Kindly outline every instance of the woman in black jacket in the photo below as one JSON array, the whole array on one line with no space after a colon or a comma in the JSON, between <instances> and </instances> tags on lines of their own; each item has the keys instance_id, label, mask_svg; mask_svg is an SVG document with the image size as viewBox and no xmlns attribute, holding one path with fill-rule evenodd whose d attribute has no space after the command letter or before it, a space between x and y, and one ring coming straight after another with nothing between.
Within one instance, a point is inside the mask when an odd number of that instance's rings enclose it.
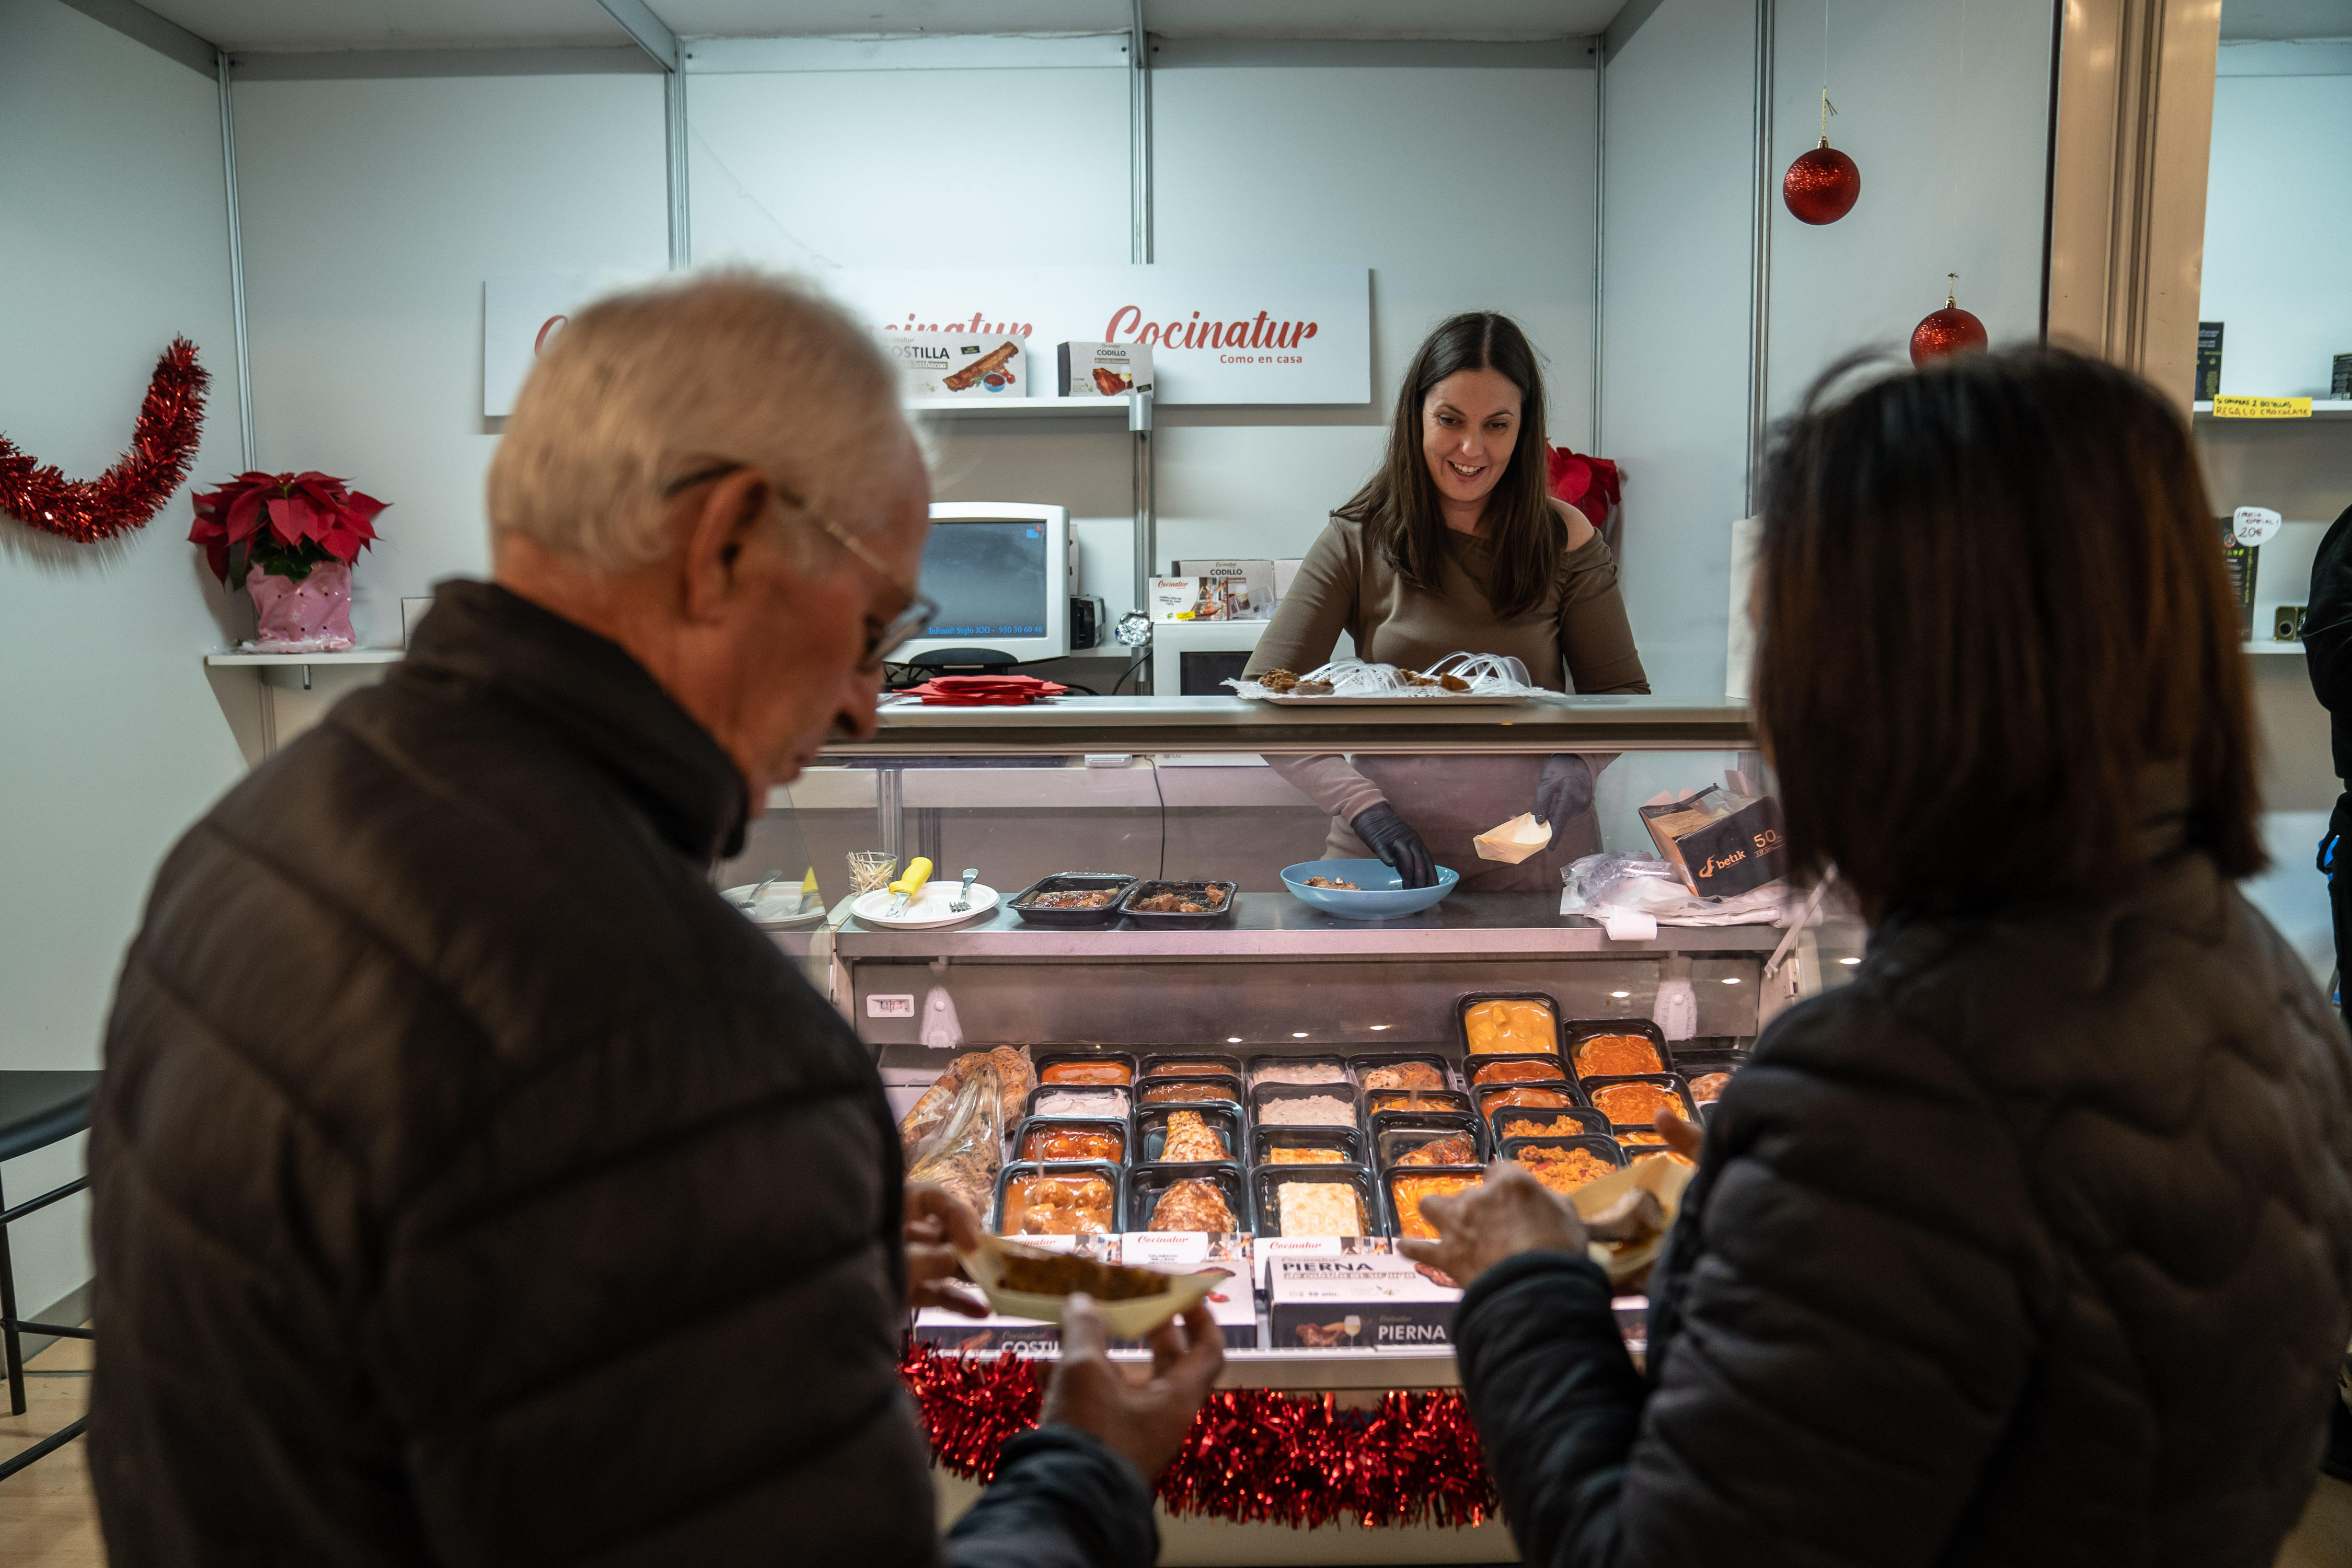
<instances>
[{"instance_id":1,"label":"woman in black jacket","mask_svg":"<svg viewBox=\"0 0 2352 1568\"><path fill-rule=\"evenodd\" d=\"M1411 1249L1469 1284L1455 1324L1464 1383L1522 1554L1543 1564L2269 1563L2310 1489L2352 1305L2352 1052L2296 957L2232 885L2260 864L2248 684L2197 461L2179 416L2129 374L2071 353L1972 355L1812 403L1782 436L1769 466L1759 592L1756 710L1801 867L1837 866L1873 924L1868 956L1852 982L1777 1018L1720 1103L1654 1280L1646 1376L1627 1357L1574 1215L1515 1168L1429 1212L1444 1237Z\"/></svg>"}]
</instances>

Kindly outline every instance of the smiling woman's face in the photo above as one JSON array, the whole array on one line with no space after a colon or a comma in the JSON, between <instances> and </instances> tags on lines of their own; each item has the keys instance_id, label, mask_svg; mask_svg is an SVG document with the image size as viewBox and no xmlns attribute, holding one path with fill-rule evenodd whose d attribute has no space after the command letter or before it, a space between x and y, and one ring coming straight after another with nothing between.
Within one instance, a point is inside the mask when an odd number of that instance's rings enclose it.
<instances>
[{"instance_id":1,"label":"smiling woman's face","mask_svg":"<svg viewBox=\"0 0 2352 1568\"><path fill-rule=\"evenodd\" d=\"M1454 508L1482 507L1508 464L1517 437L1522 400L1519 389L1509 378L1492 368L1460 371L1437 383L1424 399L1423 412L1423 454L1441 497Z\"/></svg>"}]
</instances>

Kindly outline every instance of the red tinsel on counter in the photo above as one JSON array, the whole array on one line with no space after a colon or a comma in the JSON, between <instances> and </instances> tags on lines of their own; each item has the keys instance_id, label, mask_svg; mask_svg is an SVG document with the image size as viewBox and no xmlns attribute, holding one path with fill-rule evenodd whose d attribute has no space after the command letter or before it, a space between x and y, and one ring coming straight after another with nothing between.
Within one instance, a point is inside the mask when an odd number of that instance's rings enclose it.
<instances>
[{"instance_id":1,"label":"red tinsel on counter","mask_svg":"<svg viewBox=\"0 0 2352 1568\"><path fill-rule=\"evenodd\" d=\"M144 525L184 481L200 435L209 376L197 362L194 344L176 337L159 359L137 419L130 451L96 480L68 480L56 466L41 464L0 435L0 510L32 526L79 542L90 542Z\"/></svg>"},{"instance_id":2,"label":"red tinsel on counter","mask_svg":"<svg viewBox=\"0 0 2352 1568\"><path fill-rule=\"evenodd\" d=\"M1475 1526L1494 1515L1498 1504L1466 1405L1456 1391L1390 1392L1371 1409L1341 1408L1332 1395L1301 1396L1268 1390L1218 1391L1204 1405L1177 1458L1159 1479L1158 1494L1171 1512L1312 1528L1345 1519L1368 1526L1421 1523L1447 1527ZM985 1358L941 1353L929 1345L914 1345L902 1359L901 1373L919 1406L937 1461L959 1475L992 1481L1003 1444L1034 1426L1041 1403L1039 1363L1012 1355Z\"/></svg>"}]
</instances>

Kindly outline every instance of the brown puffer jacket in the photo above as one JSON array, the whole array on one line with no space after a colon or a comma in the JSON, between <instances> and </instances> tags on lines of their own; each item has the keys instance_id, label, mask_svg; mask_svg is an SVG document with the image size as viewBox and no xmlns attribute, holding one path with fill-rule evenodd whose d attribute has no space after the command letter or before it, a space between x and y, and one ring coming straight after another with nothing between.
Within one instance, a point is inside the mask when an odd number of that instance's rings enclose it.
<instances>
[{"instance_id":1,"label":"brown puffer jacket","mask_svg":"<svg viewBox=\"0 0 2352 1568\"><path fill-rule=\"evenodd\" d=\"M2265 1568L2308 1497L2352 1316L2352 1051L2294 953L2200 853L2176 851L2137 891L2102 909L1882 929L1853 983L1776 1019L1720 1102L1654 1294L1648 1380L1633 1368L1610 1318L1606 1279L1586 1259L1530 1253L1490 1270L1467 1291L1456 1322L1465 1385L1516 1536L1528 1562L1556 1565L2134 1564Z\"/></svg>"},{"instance_id":2,"label":"brown puffer jacket","mask_svg":"<svg viewBox=\"0 0 2352 1568\"><path fill-rule=\"evenodd\" d=\"M444 584L404 664L382 688L355 695L227 795L171 853L119 984L91 1149L100 1343L89 1443L100 1516L115 1568L171 1564L929 1564L939 1560L928 1452L897 1375L903 1279L899 1149L876 1069L846 1026L772 944L706 885L707 866L741 833L745 790L727 754L620 647L488 584ZM1058 1427L1024 1437L948 1548L954 1563L1146 1568L1157 1553L1149 1493L1132 1466L1091 1437Z\"/></svg>"}]
</instances>

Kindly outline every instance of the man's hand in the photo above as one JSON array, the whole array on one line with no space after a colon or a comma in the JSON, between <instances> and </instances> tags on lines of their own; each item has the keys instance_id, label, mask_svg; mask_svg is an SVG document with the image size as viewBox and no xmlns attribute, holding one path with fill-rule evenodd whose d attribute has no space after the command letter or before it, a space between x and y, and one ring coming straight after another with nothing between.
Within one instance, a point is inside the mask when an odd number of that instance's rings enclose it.
<instances>
[{"instance_id":1,"label":"man's hand","mask_svg":"<svg viewBox=\"0 0 2352 1568\"><path fill-rule=\"evenodd\" d=\"M1407 1258L1440 1268L1465 1289L1487 1269L1510 1258L1528 1251L1557 1251L1584 1257L1588 1236L1583 1223L1568 1203L1557 1196L1515 1162L1498 1162L1489 1167L1484 1182L1459 1194L1423 1198L1420 1211L1441 1233L1438 1240L1402 1239L1397 1246Z\"/></svg>"},{"instance_id":2,"label":"man's hand","mask_svg":"<svg viewBox=\"0 0 2352 1568\"><path fill-rule=\"evenodd\" d=\"M990 1310L986 1302L953 1283L959 1279L959 1250L970 1250L978 1246L982 1233L978 1221L959 1199L943 1188L929 1183L909 1183L906 1188L903 1237L907 1273L907 1306L908 1310L938 1306L970 1317L984 1317Z\"/></svg>"},{"instance_id":3,"label":"man's hand","mask_svg":"<svg viewBox=\"0 0 2352 1568\"><path fill-rule=\"evenodd\" d=\"M1668 1149L1696 1164L1704 1145L1704 1132L1700 1124L1685 1119L1670 1110L1661 1109L1654 1117L1654 1126L1664 1138Z\"/></svg>"},{"instance_id":4,"label":"man's hand","mask_svg":"<svg viewBox=\"0 0 2352 1568\"><path fill-rule=\"evenodd\" d=\"M1150 1373L1132 1374L1108 1360L1106 1327L1090 1297L1074 1292L1066 1300L1060 1325L1062 1351L1045 1397L1040 1424L1064 1423L1092 1434L1134 1462L1149 1487L1173 1458L1224 1362L1222 1334L1206 1302L1153 1331L1148 1342L1153 1356Z\"/></svg>"}]
</instances>

